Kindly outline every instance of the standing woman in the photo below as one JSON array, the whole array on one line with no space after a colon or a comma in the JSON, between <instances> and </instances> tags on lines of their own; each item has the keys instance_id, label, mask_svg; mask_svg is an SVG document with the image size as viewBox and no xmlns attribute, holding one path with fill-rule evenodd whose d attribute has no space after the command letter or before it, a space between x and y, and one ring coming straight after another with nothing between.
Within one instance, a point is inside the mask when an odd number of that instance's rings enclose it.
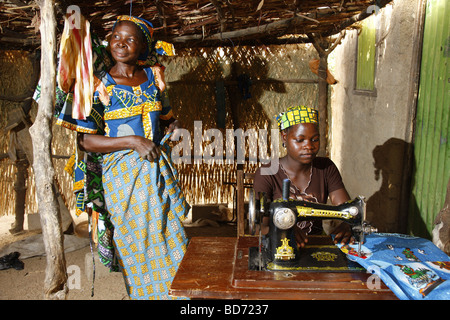
<instances>
[{"instance_id":1,"label":"standing woman","mask_svg":"<svg viewBox=\"0 0 450 320\"><path fill-rule=\"evenodd\" d=\"M178 185L175 170L172 165L169 151L161 124L167 124L169 133L178 127L178 121L174 119L170 106L163 102L162 93L164 87L159 68L142 67L142 62L146 60L153 45L152 26L147 20L130 16L119 16L113 28L110 43L110 49L115 65L107 72L97 73L94 83L95 89L92 111L86 120L77 120L72 118L70 104L66 105L60 115L57 123L78 132L78 146L84 151L103 154L102 171L102 180L106 209L114 229L113 242L130 299L170 299L169 290L173 279L186 250L187 238L182 224L189 207Z\"/></svg>"},{"instance_id":2,"label":"standing woman","mask_svg":"<svg viewBox=\"0 0 450 320\"><path fill-rule=\"evenodd\" d=\"M287 153L283 158L279 159L279 170L274 175L262 175L260 169L256 170L254 181L254 189L256 193L264 192L268 200L272 201L282 197L283 181L288 178L291 183L290 198L326 204L329 198L333 205L338 205L350 200L337 167L328 157L316 157L320 147L320 139L318 123L319 116L317 110L304 106L290 107L286 112L277 115L277 122L281 135L282 141ZM309 234L321 234L323 230L321 221L304 221L296 226L296 239L299 247L304 247ZM332 226L331 233L335 235L335 243L353 241L349 225L344 222L336 226ZM268 221L263 221L263 233L268 231Z\"/></svg>"}]
</instances>

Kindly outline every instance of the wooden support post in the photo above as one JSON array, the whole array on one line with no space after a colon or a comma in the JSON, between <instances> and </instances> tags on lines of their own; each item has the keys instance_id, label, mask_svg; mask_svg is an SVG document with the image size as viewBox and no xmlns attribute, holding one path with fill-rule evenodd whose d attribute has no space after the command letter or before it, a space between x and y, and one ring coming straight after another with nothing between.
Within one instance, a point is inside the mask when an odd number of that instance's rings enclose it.
<instances>
[{"instance_id":1,"label":"wooden support post","mask_svg":"<svg viewBox=\"0 0 450 320\"><path fill-rule=\"evenodd\" d=\"M319 115L320 137L320 147L319 156L326 156L328 153L328 93L327 72L327 59L328 55L322 54L319 53L319 64L318 75L319 79L318 88L318 107Z\"/></svg>"},{"instance_id":2,"label":"wooden support post","mask_svg":"<svg viewBox=\"0 0 450 320\"><path fill-rule=\"evenodd\" d=\"M56 75L56 39L55 0L40 0L41 22L40 28L42 52L41 63L41 97L39 101L36 119L30 130L33 144L33 165L38 202L38 208L40 216L47 262L44 284L44 299L65 299L68 292L66 266L63 244L63 237L59 207L54 186L55 172L51 158L51 149L52 131L51 131L53 108L55 101Z\"/></svg>"},{"instance_id":3,"label":"wooden support post","mask_svg":"<svg viewBox=\"0 0 450 320\"><path fill-rule=\"evenodd\" d=\"M23 152L18 152L18 159L14 163L16 170L16 175L14 185L15 197L16 195L15 204L15 221L13 229L8 230L13 234L23 231L24 218L25 214L25 203L27 187L26 186L26 181L28 177L28 171L29 163L26 156Z\"/></svg>"},{"instance_id":4,"label":"wooden support post","mask_svg":"<svg viewBox=\"0 0 450 320\"><path fill-rule=\"evenodd\" d=\"M237 164L236 178L237 208L237 213L238 228L237 233L238 237L244 236L245 230L245 225L244 198L244 170L243 172L244 166L241 164Z\"/></svg>"},{"instance_id":5,"label":"wooden support post","mask_svg":"<svg viewBox=\"0 0 450 320\"><path fill-rule=\"evenodd\" d=\"M312 43L319 55L318 84L318 101L320 140L320 147L319 156L326 156L328 153L328 129L329 131L328 122L328 89L327 74L328 64L327 62L328 56L342 40L345 35L345 31L344 30L330 46L330 42L326 39L320 39L312 34L308 34L308 37Z\"/></svg>"}]
</instances>

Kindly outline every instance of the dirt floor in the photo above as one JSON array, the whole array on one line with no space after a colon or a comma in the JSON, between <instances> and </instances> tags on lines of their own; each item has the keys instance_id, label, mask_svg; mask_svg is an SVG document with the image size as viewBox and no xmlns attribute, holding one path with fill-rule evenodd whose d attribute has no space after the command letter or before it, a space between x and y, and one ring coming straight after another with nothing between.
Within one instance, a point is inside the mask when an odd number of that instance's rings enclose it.
<instances>
[{"instance_id":1,"label":"dirt floor","mask_svg":"<svg viewBox=\"0 0 450 320\"><path fill-rule=\"evenodd\" d=\"M68 300L127 300L128 298L121 273L111 273L99 263L94 264L96 271L96 280L92 282L92 272L86 269L92 268L92 254L88 241L81 244L81 248L65 253L66 265L68 269L69 281L68 280L69 289ZM24 263L24 270L6 269L0 271L0 300L39 300L44 298L43 286L45 277L46 257L42 255L20 260ZM11 243L15 243L29 239L39 238L40 233L27 231L19 235L11 235L8 230L14 220L14 216L2 216L0 220L0 250L8 247ZM189 238L197 236L236 236L236 224L224 223L195 227L187 227L186 231ZM91 296L93 283L94 285L94 296Z\"/></svg>"}]
</instances>

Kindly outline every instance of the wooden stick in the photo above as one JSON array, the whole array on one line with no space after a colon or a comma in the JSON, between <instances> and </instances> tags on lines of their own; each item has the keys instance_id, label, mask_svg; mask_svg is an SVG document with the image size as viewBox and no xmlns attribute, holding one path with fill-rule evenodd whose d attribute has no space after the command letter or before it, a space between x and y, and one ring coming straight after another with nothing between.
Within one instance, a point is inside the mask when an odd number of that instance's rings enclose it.
<instances>
[{"instance_id":1,"label":"wooden stick","mask_svg":"<svg viewBox=\"0 0 450 320\"><path fill-rule=\"evenodd\" d=\"M300 16L287 19L281 20L270 23L260 26L252 27L233 31L217 33L207 37L203 40L219 40L229 38L236 38L255 35L263 33L268 33L284 28L289 25L294 26L305 20L304 16ZM200 35L186 35L173 38L171 41L175 43L182 43L187 41L198 40L202 40L204 36Z\"/></svg>"},{"instance_id":2,"label":"wooden stick","mask_svg":"<svg viewBox=\"0 0 450 320\"><path fill-rule=\"evenodd\" d=\"M363 20L374 13L372 12L374 11L368 10L370 8L366 8L366 10L362 11L362 12L347 19L335 26L335 28L321 34L322 37L330 36L339 32L345 29L355 23ZM387 5L392 0L380 0L379 2L377 1L377 5L380 9Z\"/></svg>"},{"instance_id":3,"label":"wooden stick","mask_svg":"<svg viewBox=\"0 0 450 320\"><path fill-rule=\"evenodd\" d=\"M221 33L225 32L225 26L226 28L225 21L225 17L223 13L223 11L220 5L217 0L210 0L216 9L218 16L218 20L220 24L220 29Z\"/></svg>"},{"instance_id":4,"label":"wooden stick","mask_svg":"<svg viewBox=\"0 0 450 320\"><path fill-rule=\"evenodd\" d=\"M165 35L167 35L167 24L166 17L164 11L164 9L160 1L161 0L156 0L156 5L159 16L160 23L162 19L162 24Z\"/></svg>"},{"instance_id":5,"label":"wooden stick","mask_svg":"<svg viewBox=\"0 0 450 320\"><path fill-rule=\"evenodd\" d=\"M56 37L55 0L40 0L39 4L41 12L41 23L40 27L42 51L41 64L41 96L35 122L30 129L33 145L33 165L40 218L47 261L44 284L44 299L60 300L65 299L68 292L65 256L64 257L63 237L59 207L54 186L55 172L51 158L51 148L52 132L51 128L53 108L55 101L56 75Z\"/></svg>"},{"instance_id":6,"label":"wooden stick","mask_svg":"<svg viewBox=\"0 0 450 320\"><path fill-rule=\"evenodd\" d=\"M259 79L257 80L251 80L253 84L254 83L291 83L310 84L314 84L318 83L318 79ZM201 85L215 85L217 81L185 80L178 80L174 81L170 81L169 84L180 84ZM224 80L224 85L229 86L234 85L238 85L238 81L229 80L225 81Z\"/></svg>"},{"instance_id":7,"label":"wooden stick","mask_svg":"<svg viewBox=\"0 0 450 320\"><path fill-rule=\"evenodd\" d=\"M312 34L307 34L319 55L319 65L318 76L319 80L318 85L318 102L319 120L320 142L320 147L319 156L328 156L328 84L326 80L327 76L327 69L328 65L327 62L329 43L326 41L322 41Z\"/></svg>"}]
</instances>

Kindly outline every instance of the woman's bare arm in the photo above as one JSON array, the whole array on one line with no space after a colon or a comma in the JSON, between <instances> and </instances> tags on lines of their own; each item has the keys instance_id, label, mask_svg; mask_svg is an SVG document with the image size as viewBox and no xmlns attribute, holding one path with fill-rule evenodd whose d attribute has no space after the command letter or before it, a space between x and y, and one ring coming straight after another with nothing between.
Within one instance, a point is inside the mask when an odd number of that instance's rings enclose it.
<instances>
[{"instance_id":1,"label":"woman's bare arm","mask_svg":"<svg viewBox=\"0 0 450 320\"><path fill-rule=\"evenodd\" d=\"M108 137L100 135L78 133L77 137L79 146L85 151L94 152L106 153L129 149L132 149L139 153L140 157L152 161L158 158L160 154L158 146L152 141L143 137L134 135L121 137Z\"/></svg>"}]
</instances>

